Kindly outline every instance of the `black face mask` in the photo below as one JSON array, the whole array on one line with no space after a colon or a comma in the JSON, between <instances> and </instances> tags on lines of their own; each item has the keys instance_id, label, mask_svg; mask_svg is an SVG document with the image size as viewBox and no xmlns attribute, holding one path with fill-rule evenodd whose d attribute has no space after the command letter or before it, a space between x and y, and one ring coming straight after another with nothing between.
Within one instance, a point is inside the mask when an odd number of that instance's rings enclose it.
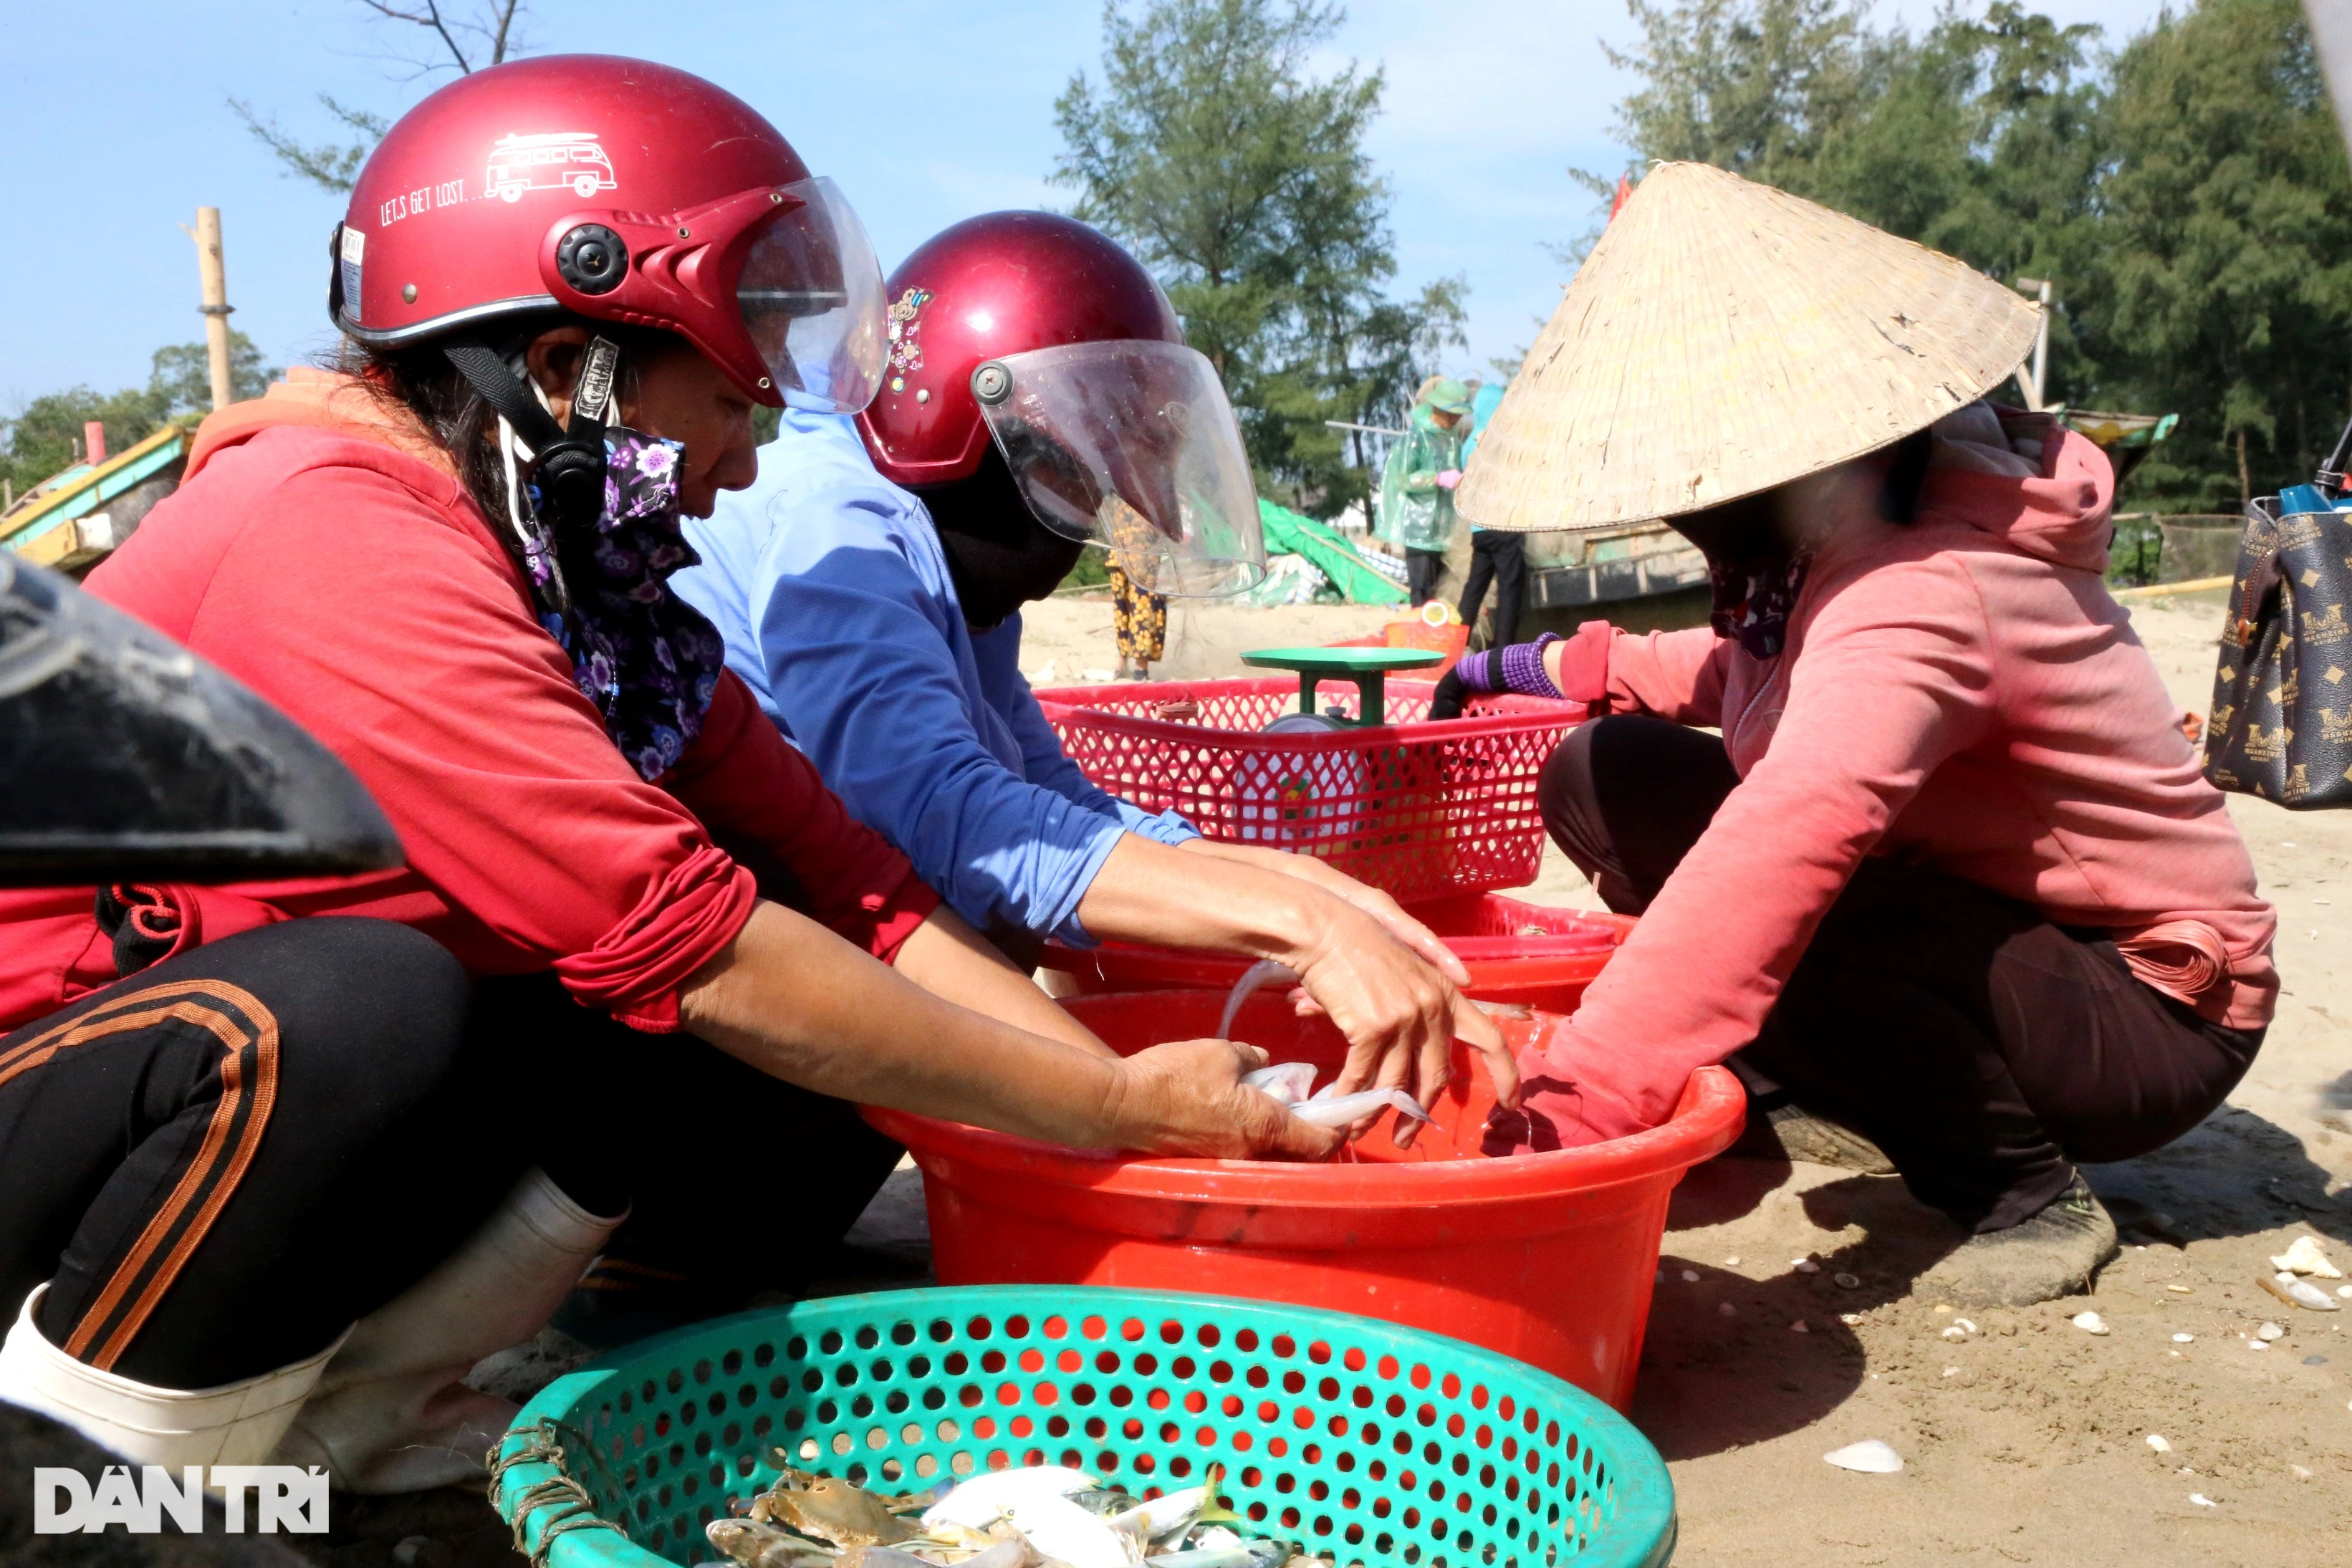
<instances>
[{"instance_id":1,"label":"black face mask","mask_svg":"<svg viewBox=\"0 0 2352 1568\"><path fill-rule=\"evenodd\" d=\"M914 489L932 518L967 624L976 631L992 630L1027 603L1048 597L1075 566L1085 546L1053 532L1037 521L993 444L985 449L979 469L964 479Z\"/></svg>"}]
</instances>

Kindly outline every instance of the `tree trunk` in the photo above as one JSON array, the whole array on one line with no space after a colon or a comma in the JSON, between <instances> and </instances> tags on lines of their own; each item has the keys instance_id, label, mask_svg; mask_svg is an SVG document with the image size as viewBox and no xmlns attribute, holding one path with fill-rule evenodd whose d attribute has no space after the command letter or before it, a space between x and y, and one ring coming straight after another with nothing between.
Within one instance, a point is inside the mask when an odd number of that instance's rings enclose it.
<instances>
[{"instance_id":1,"label":"tree trunk","mask_svg":"<svg viewBox=\"0 0 2352 1568\"><path fill-rule=\"evenodd\" d=\"M2251 485L2245 432L2242 426L2237 433L2236 442L2238 466L2242 490L2241 511L2244 510L2251 504Z\"/></svg>"}]
</instances>

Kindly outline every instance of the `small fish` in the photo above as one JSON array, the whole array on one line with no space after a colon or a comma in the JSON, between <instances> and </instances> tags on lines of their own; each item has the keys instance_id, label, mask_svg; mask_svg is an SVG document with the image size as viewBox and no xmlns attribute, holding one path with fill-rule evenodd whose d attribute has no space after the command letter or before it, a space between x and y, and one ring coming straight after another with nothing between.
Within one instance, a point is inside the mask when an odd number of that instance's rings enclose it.
<instances>
[{"instance_id":1,"label":"small fish","mask_svg":"<svg viewBox=\"0 0 2352 1568\"><path fill-rule=\"evenodd\" d=\"M1040 1559L1027 1539L1016 1534L1013 1538L996 1543L981 1552L963 1561L959 1568L1034 1568Z\"/></svg>"},{"instance_id":2,"label":"small fish","mask_svg":"<svg viewBox=\"0 0 2352 1568\"><path fill-rule=\"evenodd\" d=\"M1215 1038L1229 1039L1233 1021L1245 1001L1253 993L1265 985L1276 983L1293 985L1300 983L1301 977L1296 971L1276 960L1268 959L1253 964L1236 981L1226 1001Z\"/></svg>"},{"instance_id":3,"label":"small fish","mask_svg":"<svg viewBox=\"0 0 2352 1568\"><path fill-rule=\"evenodd\" d=\"M1327 1128L1345 1126L1384 1107L1394 1107L1400 1113L1426 1124L1433 1121L1425 1110L1401 1089L1366 1091L1326 1099L1318 1098L1290 1108L1293 1115L1311 1124Z\"/></svg>"},{"instance_id":4,"label":"small fish","mask_svg":"<svg viewBox=\"0 0 2352 1568\"><path fill-rule=\"evenodd\" d=\"M985 1530L1005 1513L1008 1504L1022 1498L1042 1496L1066 1498L1071 1493L1101 1486L1099 1478L1069 1468L1042 1466L993 1471L965 1479L922 1514L922 1523L928 1528L955 1523L975 1530Z\"/></svg>"},{"instance_id":5,"label":"small fish","mask_svg":"<svg viewBox=\"0 0 2352 1568\"><path fill-rule=\"evenodd\" d=\"M1140 1500L1129 1493L1116 1488L1097 1488L1082 1490L1069 1494L1071 1501L1106 1519L1123 1513L1135 1507Z\"/></svg>"},{"instance_id":6,"label":"small fish","mask_svg":"<svg viewBox=\"0 0 2352 1568\"><path fill-rule=\"evenodd\" d=\"M1003 1536L943 1521L937 1524L923 1526L920 1533L901 1543L909 1551L940 1550L968 1554L983 1552L1002 1543Z\"/></svg>"},{"instance_id":7,"label":"small fish","mask_svg":"<svg viewBox=\"0 0 2352 1568\"><path fill-rule=\"evenodd\" d=\"M903 1550L884 1545L861 1545L845 1548L835 1561L831 1568L940 1568L939 1564Z\"/></svg>"},{"instance_id":8,"label":"small fish","mask_svg":"<svg viewBox=\"0 0 2352 1568\"><path fill-rule=\"evenodd\" d=\"M1211 1464L1202 1485L1175 1491L1140 1504L1108 1521L1114 1529L1122 1529L1141 1540L1159 1542L1178 1535L1203 1521L1221 1522L1237 1519L1216 1502L1216 1493L1224 1478L1222 1465Z\"/></svg>"},{"instance_id":9,"label":"small fish","mask_svg":"<svg viewBox=\"0 0 2352 1568\"><path fill-rule=\"evenodd\" d=\"M1141 1561L1142 1552L1135 1535L1089 1512L1060 1495L1045 1494L1023 1497L1006 1505L1004 1514L1038 1553L1078 1568L1132 1568Z\"/></svg>"},{"instance_id":10,"label":"small fish","mask_svg":"<svg viewBox=\"0 0 2352 1568\"><path fill-rule=\"evenodd\" d=\"M1187 1548L1205 1550L1225 1548L1241 1544L1245 1538L1222 1523L1212 1523L1197 1527L1186 1534L1182 1544Z\"/></svg>"},{"instance_id":11,"label":"small fish","mask_svg":"<svg viewBox=\"0 0 2352 1568\"><path fill-rule=\"evenodd\" d=\"M716 1519L706 1526L706 1535L713 1548L725 1557L748 1568L811 1568L833 1563L835 1555L831 1550L798 1537L772 1525L750 1519Z\"/></svg>"},{"instance_id":12,"label":"small fish","mask_svg":"<svg viewBox=\"0 0 2352 1568\"><path fill-rule=\"evenodd\" d=\"M1316 1071L1312 1062L1290 1061L1274 1064L1244 1075L1240 1082L1245 1086L1255 1089L1286 1106L1295 1106L1308 1100L1313 1092Z\"/></svg>"},{"instance_id":13,"label":"small fish","mask_svg":"<svg viewBox=\"0 0 2352 1568\"><path fill-rule=\"evenodd\" d=\"M1147 1558L1144 1568L1282 1568L1294 1553L1290 1543L1274 1540L1248 1540L1230 1547L1182 1551Z\"/></svg>"}]
</instances>

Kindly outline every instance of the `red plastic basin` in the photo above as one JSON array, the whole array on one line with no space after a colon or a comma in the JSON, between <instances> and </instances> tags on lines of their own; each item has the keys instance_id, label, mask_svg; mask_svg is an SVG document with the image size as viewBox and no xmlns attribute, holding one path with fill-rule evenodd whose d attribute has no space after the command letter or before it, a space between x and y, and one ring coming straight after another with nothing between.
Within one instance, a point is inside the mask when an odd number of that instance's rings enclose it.
<instances>
[{"instance_id":1,"label":"red plastic basin","mask_svg":"<svg viewBox=\"0 0 2352 1568\"><path fill-rule=\"evenodd\" d=\"M1558 1374L1622 1410L1632 1395L1669 1197L1684 1170L1727 1147L1744 1123L1744 1093L1728 1071L1705 1067L1691 1079L1670 1122L1643 1134L1585 1148L1495 1160L1477 1153L1492 1088L1459 1046L1454 1079L1412 1151L1393 1148L1387 1118L1354 1147L1354 1162L1309 1165L1202 1159L1149 1159L1078 1152L926 1117L867 1108L868 1121L908 1147L924 1172L936 1270L942 1284L1062 1283L1203 1291L1361 1313L1465 1339ZM1224 996L1193 990L1072 998L1068 1009L1119 1051L1213 1032ZM1283 1060L1309 1060L1336 1071L1345 1042L1327 1020L1297 1019L1282 998L1260 994L1244 1006L1234 1032ZM1552 1019L1499 1019L1515 1051L1525 1048Z\"/></svg>"},{"instance_id":2,"label":"red plastic basin","mask_svg":"<svg viewBox=\"0 0 2352 1568\"><path fill-rule=\"evenodd\" d=\"M1471 973L1466 994L1474 998L1566 1015L1574 1011L1584 992L1636 924L1632 916L1544 907L1495 894L1474 894L1412 904L1408 909L1444 940ZM1079 994L1179 988L1229 989L1250 962L1244 956L1110 942L1083 952L1049 941L1041 958L1045 967L1070 976Z\"/></svg>"}]
</instances>

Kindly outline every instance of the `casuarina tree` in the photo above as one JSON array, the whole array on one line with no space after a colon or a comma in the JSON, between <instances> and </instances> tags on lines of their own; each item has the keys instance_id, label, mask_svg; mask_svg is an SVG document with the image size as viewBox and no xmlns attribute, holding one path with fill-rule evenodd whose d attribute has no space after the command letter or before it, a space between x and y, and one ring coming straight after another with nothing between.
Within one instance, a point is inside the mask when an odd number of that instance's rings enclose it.
<instances>
[{"instance_id":1,"label":"casuarina tree","mask_svg":"<svg viewBox=\"0 0 2352 1568\"><path fill-rule=\"evenodd\" d=\"M81 459L85 422L97 421L104 425L109 450L120 452L172 421L190 424L212 408L206 344L195 342L156 350L148 385L104 394L83 385L34 398L17 413L0 422L0 474L17 496ZM264 364L260 350L243 332L231 332L233 392L238 399L259 397L279 371Z\"/></svg>"},{"instance_id":2,"label":"casuarina tree","mask_svg":"<svg viewBox=\"0 0 2352 1568\"><path fill-rule=\"evenodd\" d=\"M1310 57L1342 25L1345 11L1327 0L1115 0L1105 11L1100 80L1078 73L1055 105L1065 148L1053 177L1078 191L1076 214L1122 239L1155 270L1184 322L1189 340L1216 364L1240 412L1261 482L1324 516L1367 494L1365 452L1324 423L1399 423L1413 389L1444 347L1462 343L1463 281L1443 278L1402 299L1386 292L1396 271L1386 183L1374 171L1362 141L1380 108L1384 78L1352 63L1318 75Z\"/></svg>"},{"instance_id":3,"label":"casuarina tree","mask_svg":"<svg viewBox=\"0 0 2352 1568\"><path fill-rule=\"evenodd\" d=\"M1638 83L1620 106L1619 131L1637 159L1691 158L1728 167L1966 259L2003 280L2052 279L2057 295L2048 397L2076 406L2181 414L2180 427L2132 479L2132 504L2177 510L2237 507L2247 495L2307 477L2342 423L2352 391L2352 185L2296 0L2210 0L2163 16L2110 57L2099 53L2096 27L2060 25L2012 0L1943 10L1923 34L1875 29L1857 0L1631 0L1641 43L1612 57Z\"/></svg>"}]
</instances>

